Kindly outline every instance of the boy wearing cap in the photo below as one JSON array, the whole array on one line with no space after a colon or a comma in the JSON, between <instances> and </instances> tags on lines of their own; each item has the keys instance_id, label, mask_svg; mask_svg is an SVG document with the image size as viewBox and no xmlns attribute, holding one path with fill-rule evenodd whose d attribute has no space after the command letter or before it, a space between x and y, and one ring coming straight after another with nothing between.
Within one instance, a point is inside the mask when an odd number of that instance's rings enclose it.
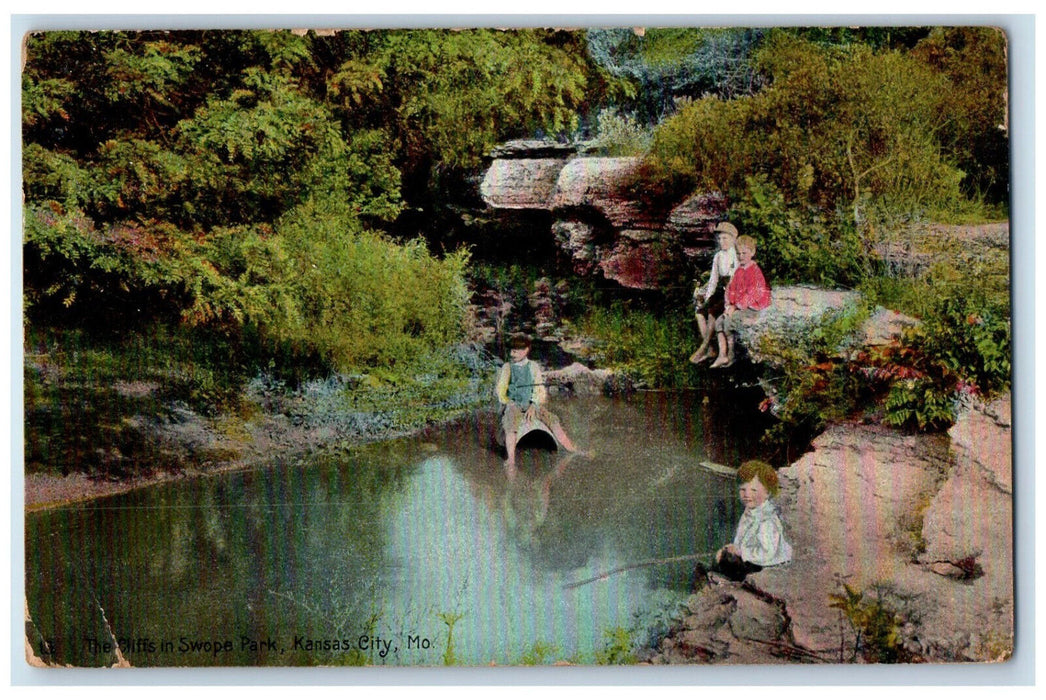
<instances>
[{"instance_id":1,"label":"boy wearing cap","mask_svg":"<svg viewBox=\"0 0 1046 700\"><path fill-rule=\"evenodd\" d=\"M716 356L711 344L716 320L723 312L725 307L724 294L727 287L738 265L735 243L738 233L737 228L731 223L725 221L719 223L714 230L717 235L719 249L714 255L710 277L706 285L696 287L694 293L695 313L702 339L701 345L689 358L690 362L697 364Z\"/></svg>"},{"instance_id":2,"label":"boy wearing cap","mask_svg":"<svg viewBox=\"0 0 1046 700\"><path fill-rule=\"evenodd\" d=\"M711 366L713 368L728 367L734 363L734 334L742 321L755 317L759 311L768 307L771 302L771 290L759 266L755 263L756 243L752 237L745 235L738 238L736 244L739 260L739 265L726 289L725 296L726 305L723 313L717 321L715 326L719 348L719 356Z\"/></svg>"},{"instance_id":3,"label":"boy wearing cap","mask_svg":"<svg viewBox=\"0 0 1046 700\"><path fill-rule=\"evenodd\" d=\"M517 335L510 343L510 361L505 363L500 370L496 385L496 395L503 408L502 419L507 457L505 465L512 473L515 468L515 456L518 430L523 419L538 420L546 424L559 444L569 452L576 452L576 447L566 434L557 416L544 407L547 396L538 364L528 358L531 345L529 338Z\"/></svg>"}]
</instances>

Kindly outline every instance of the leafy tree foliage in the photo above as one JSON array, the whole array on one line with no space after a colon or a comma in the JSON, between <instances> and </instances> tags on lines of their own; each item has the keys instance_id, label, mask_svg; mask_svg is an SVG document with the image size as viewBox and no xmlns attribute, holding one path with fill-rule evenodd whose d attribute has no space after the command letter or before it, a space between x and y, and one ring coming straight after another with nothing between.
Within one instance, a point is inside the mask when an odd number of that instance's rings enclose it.
<instances>
[{"instance_id":1,"label":"leafy tree foliage","mask_svg":"<svg viewBox=\"0 0 1046 700\"><path fill-rule=\"evenodd\" d=\"M765 32L760 29L732 28L655 28L639 33L629 29L589 29L587 35L589 51L595 61L615 77L626 79L635 86L632 100L623 100L622 106L636 112L640 118L653 125L675 110L675 103L711 94L726 98L754 92L761 86L761 80L750 60L750 54Z\"/></svg>"},{"instance_id":2,"label":"leafy tree foliage","mask_svg":"<svg viewBox=\"0 0 1046 700\"><path fill-rule=\"evenodd\" d=\"M737 195L745 190L745 178L762 172L773 178L789 202L804 203L830 210L842 203L858 212L869 198L907 198L913 207L957 196L960 173L945 162L933 137L940 124L937 97L947 86L943 78L916 61L897 52L874 52L863 46L824 49L781 32L770 39L758 55L758 64L768 77L769 85L757 95L726 101L710 96L687 106L662 125L655 137L651 163L656 175L682 191L697 186L719 188Z\"/></svg>"},{"instance_id":3,"label":"leafy tree foliage","mask_svg":"<svg viewBox=\"0 0 1046 700\"><path fill-rule=\"evenodd\" d=\"M946 76L950 89L940 95L940 107L944 122L937 138L966 176L962 186L967 192L983 196L992 201L1005 201L1008 196L1009 176L1009 162L1006 37L1001 30L989 27L937 27L913 49L912 55Z\"/></svg>"},{"instance_id":4,"label":"leafy tree foliage","mask_svg":"<svg viewBox=\"0 0 1046 700\"><path fill-rule=\"evenodd\" d=\"M434 172L475 166L490 147L508 137L570 131L591 87L602 85L577 33L538 30L516 31L348 31L327 36L286 31L54 32L29 36L22 88L24 157L26 298L31 313L135 307L146 315L172 310L186 322L256 329L270 342L321 356L337 366L394 364L456 339L463 313L465 252L433 256L422 241L397 242L382 233L403 211L412 181L427 182Z\"/></svg>"}]
</instances>

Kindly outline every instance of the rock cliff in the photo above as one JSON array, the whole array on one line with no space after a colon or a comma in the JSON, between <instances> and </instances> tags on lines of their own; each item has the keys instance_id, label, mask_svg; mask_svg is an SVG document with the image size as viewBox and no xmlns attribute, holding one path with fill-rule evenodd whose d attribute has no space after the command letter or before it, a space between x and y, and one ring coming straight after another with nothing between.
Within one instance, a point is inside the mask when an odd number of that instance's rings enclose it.
<instances>
[{"instance_id":1,"label":"rock cliff","mask_svg":"<svg viewBox=\"0 0 1046 700\"><path fill-rule=\"evenodd\" d=\"M650 661L654 663L716 663L801 661L844 662L868 660L870 649L867 629L859 636L856 623L830 604L830 596L844 593L844 584L862 595L861 606L882 605L892 618L895 649L901 661L1004 661L1013 651L1013 586L1010 399L1008 395L989 405L970 407L946 435L905 435L882 426L834 425L813 442L813 450L780 472L782 490L776 500L794 551L793 562L750 575L742 585L711 576L713 582L689 600L684 616Z\"/></svg>"},{"instance_id":2,"label":"rock cliff","mask_svg":"<svg viewBox=\"0 0 1046 700\"><path fill-rule=\"evenodd\" d=\"M633 289L656 289L693 275L697 259L710 256L714 245L713 227L724 217L728 204L719 193L699 193L674 207L653 203L634 186L640 158L585 156L582 149L541 141L519 141L506 143L494 151L479 190L485 203L494 210L523 210L548 211L551 216L550 234L573 262L576 272L583 275L599 275Z\"/></svg>"},{"instance_id":3,"label":"rock cliff","mask_svg":"<svg viewBox=\"0 0 1046 700\"><path fill-rule=\"evenodd\" d=\"M773 287L771 305L753 318L743 321L738 332L738 339L753 361L774 364L779 360L772 345L764 341L773 337L785 338L811 330L830 314L856 310L861 300L861 293L850 290L830 290L804 285ZM845 339L845 345L836 349L842 356L858 348L888 344L896 341L905 329L918 324L917 319L877 306L863 321L857 333Z\"/></svg>"}]
</instances>

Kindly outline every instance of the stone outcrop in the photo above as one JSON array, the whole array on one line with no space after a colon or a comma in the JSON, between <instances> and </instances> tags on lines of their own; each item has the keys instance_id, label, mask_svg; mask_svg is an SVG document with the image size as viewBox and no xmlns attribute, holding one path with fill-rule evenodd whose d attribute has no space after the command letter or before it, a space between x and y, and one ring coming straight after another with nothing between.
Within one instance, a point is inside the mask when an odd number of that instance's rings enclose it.
<instances>
[{"instance_id":1,"label":"stone outcrop","mask_svg":"<svg viewBox=\"0 0 1046 700\"><path fill-rule=\"evenodd\" d=\"M567 212L597 212L614 230L634 229L660 230L667 216L667 212L654 211L629 193L628 188L634 179L636 169L640 163L640 159L632 157L595 157L591 158L576 158L567 162L560 173L551 202L551 209Z\"/></svg>"},{"instance_id":2,"label":"stone outcrop","mask_svg":"<svg viewBox=\"0 0 1046 700\"><path fill-rule=\"evenodd\" d=\"M561 369L547 371L542 374L547 388L551 396L564 395L609 395L617 392L621 379L609 369L591 369L581 363L575 362Z\"/></svg>"},{"instance_id":3,"label":"stone outcrop","mask_svg":"<svg viewBox=\"0 0 1046 700\"><path fill-rule=\"evenodd\" d=\"M743 322L738 333L739 342L745 347L753 361L774 363L778 361L774 348L763 341L771 336L788 337L811 330L825 319L827 314L856 308L861 298L858 292L850 290L830 290L804 285L773 287L771 305L752 319ZM888 344L897 340L905 329L918 324L915 319L878 306L862 324L860 331L845 341L845 345L836 349L842 355L856 348Z\"/></svg>"},{"instance_id":4,"label":"stone outcrop","mask_svg":"<svg viewBox=\"0 0 1046 700\"><path fill-rule=\"evenodd\" d=\"M1008 395L990 405L972 408L949 431L952 443L954 469L927 509L924 528L924 550L917 559L935 572L961 580L968 580L994 571L992 590L985 592L991 599L1008 597L1013 580L997 574L1008 569L1012 561L1012 473L1010 437L1010 401Z\"/></svg>"},{"instance_id":5,"label":"stone outcrop","mask_svg":"<svg viewBox=\"0 0 1046 700\"><path fill-rule=\"evenodd\" d=\"M943 256L982 260L994 254L1006 259L1010 250L1009 222L997 222L991 224L965 225L921 224L912 226L899 235L877 242L874 252L886 268L895 274L906 276L915 276L925 271Z\"/></svg>"},{"instance_id":6,"label":"stone outcrop","mask_svg":"<svg viewBox=\"0 0 1046 700\"><path fill-rule=\"evenodd\" d=\"M864 604L881 603L897 616L897 641L906 659L934 661L1002 661L1013 651L1012 461L1009 396L990 404L969 408L947 435L906 435L878 425L834 425L813 442L813 450L779 472L782 490L776 500L794 553L792 562L749 575L743 586L716 578L688 602L686 614L659 649L652 662L774 662L782 660L860 661L862 648L853 623L831 604L830 596L844 593L844 584L863 595ZM755 619L741 622L734 617L745 594L763 602L745 604Z\"/></svg>"},{"instance_id":7,"label":"stone outcrop","mask_svg":"<svg viewBox=\"0 0 1046 700\"><path fill-rule=\"evenodd\" d=\"M671 211L665 228L680 240L685 255L689 258L694 258L715 250L716 246L714 228L722 219L722 214L728 209L725 197L720 192L694 194Z\"/></svg>"},{"instance_id":8,"label":"stone outcrop","mask_svg":"<svg viewBox=\"0 0 1046 700\"><path fill-rule=\"evenodd\" d=\"M790 623L783 601L775 599L748 585L734 583L712 574L708 585L697 595L693 595L686 601L684 616L654 654L644 661L653 664L707 663L756 664L801 662L814 658L793 644L789 633Z\"/></svg>"},{"instance_id":9,"label":"stone outcrop","mask_svg":"<svg viewBox=\"0 0 1046 700\"><path fill-rule=\"evenodd\" d=\"M713 228L723 217L728 205L720 193L696 194L674 207L645 200L634 186L640 158L584 156L584 148L539 141L522 141L505 144L491 153L493 160L485 174L479 190L486 205L497 211L549 211L551 235L574 262L575 271L583 275L600 275L632 289L656 289L675 282L681 274L691 275L698 258L710 257L714 247Z\"/></svg>"},{"instance_id":10,"label":"stone outcrop","mask_svg":"<svg viewBox=\"0 0 1046 700\"><path fill-rule=\"evenodd\" d=\"M538 159L511 159L495 160L488 170L480 186L480 192L484 201L493 208L515 210L526 209L545 210L549 208L559 175L566 161L562 159L550 158Z\"/></svg>"}]
</instances>

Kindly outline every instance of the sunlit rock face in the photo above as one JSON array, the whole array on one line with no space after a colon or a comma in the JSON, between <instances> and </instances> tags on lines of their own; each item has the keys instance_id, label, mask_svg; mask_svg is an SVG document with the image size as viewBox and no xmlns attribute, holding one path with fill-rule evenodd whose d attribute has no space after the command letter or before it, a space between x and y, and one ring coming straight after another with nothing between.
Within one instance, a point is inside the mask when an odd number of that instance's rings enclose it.
<instances>
[{"instance_id":1,"label":"sunlit rock face","mask_svg":"<svg viewBox=\"0 0 1046 700\"><path fill-rule=\"evenodd\" d=\"M850 290L834 290L805 285L790 285L771 288L771 305L753 317L742 321L737 337L753 361L777 364L784 361L777 351L787 351L780 339L795 334L813 330L831 314L854 309L861 300L860 292ZM846 338L841 346L834 349L840 357L845 357L860 349L891 344L897 341L906 329L918 324L917 319L877 306L863 322L858 332ZM776 342L765 341L777 338Z\"/></svg>"},{"instance_id":2,"label":"sunlit rock face","mask_svg":"<svg viewBox=\"0 0 1046 700\"><path fill-rule=\"evenodd\" d=\"M720 193L698 193L675 205L652 202L637 184L637 172L642 159L634 157L603 157L583 155L584 147L540 141L512 141L496 148L479 190L486 205L497 211L547 211L552 213L551 235L570 257L578 274L600 276L632 289L658 289L679 282L707 264L714 250L714 226L724 218L728 203Z\"/></svg>"}]
</instances>

